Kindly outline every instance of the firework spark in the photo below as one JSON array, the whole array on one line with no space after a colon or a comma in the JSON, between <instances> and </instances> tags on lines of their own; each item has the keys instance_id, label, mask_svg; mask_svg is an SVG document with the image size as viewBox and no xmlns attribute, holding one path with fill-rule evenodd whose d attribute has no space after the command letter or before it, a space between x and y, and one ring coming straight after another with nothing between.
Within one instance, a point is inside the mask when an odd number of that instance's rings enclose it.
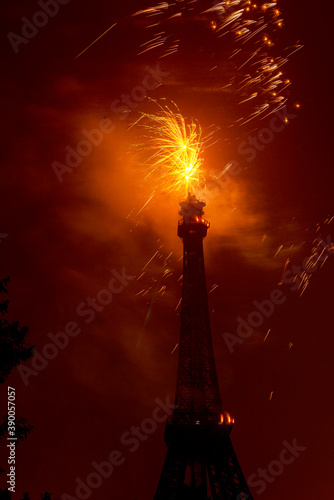
<instances>
[{"instance_id":1,"label":"firework spark","mask_svg":"<svg viewBox=\"0 0 334 500\"><path fill-rule=\"evenodd\" d=\"M100 35L91 43L78 54L73 60L75 60L79 58L82 55L97 42L104 36L113 28L117 25L117 23L113 23L111 26Z\"/></svg>"},{"instance_id":2,"label":"firework spark","mask_svg":"<svg viewBox=\"0 0 334 500\"><path fill-rule=\"evenodd\" d=\"M292 82L284 74L282 68L288 62L288 58L303 46L299 43L283 48L280 39L280 32L283 26L283 20L277 1L267 2L263 0L256 2L249 0L171 0L158 3L154 6L140 9L128 17L120 18L75 57L78 58L116 26L125 26L130 30L133 25L137 26L142 33L146 33L137 51L139 56L152 51L159 59L180 52L185 44L191 52L186 55L195 57L205 52L210 67L209 71L215 71L217 82L217 90L223 92L227 88L235 95L238 112L238 117L233 119L233 124L240 126L252 122L257 118L262 119L284 107L288 99L288 90Z\"/></svg>"},{"instance_id":3,"label":"firework spark","mask_svg":"<svg viewBox=\"0 0 334 500\"><path fill-rule=\"evenodd\" d=\"M322 223L317 223L316 227L307 232L319 235L312 240L312 247L308 257L304 258L302 265L296 265L292 256L286 259L284 266L284 272L287 271L293 273L293 282L294 290L298 290L300 296L302 296L305 292L310 283L313 274L318 268L322 268L327 261L329 256L333 254L334 250L334 243L330 234L323 238L319 233L319 231L324 231L326 225L330 225L334 217L328 216L326 220ZM292 245L289 250L304 247L305 241L296 246ZM283 247L283 245L281 245L275 256L276 256ZM277 284L282 285L284 281L281 281Z\"/></svg>"},{"instance_id":4,"label":"firework spark","mask_svg":"<svg viewBox=\"0 0 334 500\"><path fill-rule=\"evenodd\" d=\"M192 119L188 120L184 118L176 105L172 103L174 110L170 105L157 104L160 110L156 113L142 113L137 123L144 129L144 142L136 146L144 152L147 157L144 164L148 167L144 181L152 179L157 182L156 192L173 193L185 195L199 187L204 178L201 168L203 161L202 155L212 136L213 132L203 138L202 130L198 122Z\"/></svg>"},{"instance_id":5,"label":"firework spark","mask_svg":"<svg viewBox=\"0 0 334 500\"><path fill-rule=\"evenodd\" d=\"M223 70L228 63L228 83L237 97L237 103L245 106L241 110L242 116L236 120L234 124L243 125L258 117L262 119L284 107L287 101L287 89L292 82L284 76L281 68L288 61L288 57L301 48L300 44L284 49L284 55L280 54L281 49L277 47L279 39L279 32L283 26L283 20L276 1L271 2L244 0L203 1L195 0L187 2L180 0L161 2L149 8L140 10L133 14L133 19L142 18L146 24L146 28L149 34L148 40L141 44L138 55L151 51L158 50L158 57L166 57L179 51L188 28L191 24L204 27L202 39L203 45L213 33L216 43L211 44L211 55L217 62L211 69L221 73L218 79L227 77Z\"/></svg>"}]
</instances>

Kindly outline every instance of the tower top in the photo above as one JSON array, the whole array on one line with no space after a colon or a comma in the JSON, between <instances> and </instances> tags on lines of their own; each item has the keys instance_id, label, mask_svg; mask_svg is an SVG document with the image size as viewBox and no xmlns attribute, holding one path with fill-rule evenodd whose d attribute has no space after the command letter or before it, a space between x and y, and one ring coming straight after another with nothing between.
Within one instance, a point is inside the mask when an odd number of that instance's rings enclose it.
<instances>
[{"instance_id":1,"label":"tower top","mask_svg":"<svg viewBox=\"0 0 334 500\"><path fill-rule=\"evenodd\" d=\"M197 199L195 195L188 193L188 196L186 200L180 202L181 209L179 213L183 218L184 223L188 223L193 222L196 218L201 218L204 214L203 208L207 204L203 201Z\"/></svg>"},{"instance_id":2,"label":"tower top","mask_svg":"<svg viewBox=\"0 0 334 500\"><path fill-rule=\"evenodd\" d=\"M180 202L181 209L179 213L183 218L179 220L178 229L178 236L184 240L184 238L191 235L194 237L197 233L201 239L205 238L207 233L207 229L210 227L210 223L203 218L204 213L203 208L206 204L205 201L197 200L196 196L189 193L187 199Z\"/></svg>"}]
</instances>

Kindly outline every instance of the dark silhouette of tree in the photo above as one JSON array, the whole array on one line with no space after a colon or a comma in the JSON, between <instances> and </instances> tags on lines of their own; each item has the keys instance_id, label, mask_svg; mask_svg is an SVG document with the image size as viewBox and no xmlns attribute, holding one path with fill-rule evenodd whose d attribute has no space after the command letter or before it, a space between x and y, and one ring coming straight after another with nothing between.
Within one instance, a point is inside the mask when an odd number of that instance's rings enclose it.
<instances>
[{"instance_id":1,"label":"dark silhouette of tree","mask_svg":"<svg viewBox=\"0 0 334 500\"><path fill-rule=\"evenodd\" d=\"M10 322L3 317L8 313L8 309L9 299L3 299L0 303L0 383L4 383L7 379L14 367L31 357L33 353L33 346L27 343L26 337L29 331L27 327L20 327L18 321ZM18 416L15 420L15 434L18 440L17 443L22 440L26 439L28 435L32 430L33 426L27 423L26 419ZM7 433L8 422L7 415L1 418L0 427L0 443L3 441ZM9 277L0 280L0 295L8 295L8 291L7 286L9 282ZM0 500L12 500L12 495L10 491L0 489ZM51 500L51 494L47 492L40 495L41 500ZM24 493L22 500L31 500L28 493ZM0 475L5 472L0 466Z\"/></svg>"},{"instance_id":2,"label":"dark silhouette of tree","mask_svg":"<svg viewBox=\"0 0 334 500\"><path fill-rule=\"evenodd\" d=\"M0 300L0 383L4 383L10 374L13 368L22 361L32 357L33 347L26 342L28 331L28 327L20 327L18 321L9 322L4 316L8 313L8 299ZM24 418L18 417L15 422L16 430L16 436L19 441L26 438L33 428L32 426L28 424ZM3 441L7 432L7 415L1 418L0 429L0 443ZM10 278L0 279L0 295L8 295L8 291L7 286ZM5 472L0 466L0 474Z\"/></svg>"},{"instance_id":3,"label":"dark silhouette of tree","mask_svg":"<svg viewBox=\"0 0 334 500\"><path fill-rule=\"evenodd\" d=\"M3 500L10 500L12 499L11 494L8 490L4 490L0 489L0 499ZM26 500L25 498L24 500Z\"/></svg>"},{"instance_id":4,"label":"dark silhouette of tree","mask_svg":"<svg viewBox=\"0 0 334 500\"><path fill-rule=\"evenodd\" d=\"M26 342L28 331L28 327L20 327L18 321L8 322L4 317L8 312L8 299L5 299L0 302L0 377L0 383L4 383L10 374L13 368L22 362L28 359L32 356L33 351L33 347ZM8 291L7 286L9 281L8 277L0 281L0 295L7 295Z\"/></svg>"},{"instance_id":5,"label":"dark silhouette of tree","mask_svg":"<svg viewBox=\"0 0 334 500\"><path fill-rule=\"evenodd\" d=\"M0 489L0 500L12 500L12 495L8 490L4 490ZM40 500L52 500L51 495L53 494L46 492L44 494L40 494ZM20 500L31 500L31 499L28 493L26 492Z\"/></svg>"},{"instance_id":6,"label":"dark silhouette of tree","mask_svg":"<svg viewBox=\"0 0 334 500\"><path fill-rule=\"evenodd\" d=\"M19 441L21 440L25 440L30 432L33 430L33 426L27 423L26 419L22 417L17 417L15 423L15 436ZM1 444L4 440L4 436L6 435L8 423L7 420L7 416L3 416L5 417L2 417L2 421L0 424L0 442Z\"/></svg>"}]
</instances>

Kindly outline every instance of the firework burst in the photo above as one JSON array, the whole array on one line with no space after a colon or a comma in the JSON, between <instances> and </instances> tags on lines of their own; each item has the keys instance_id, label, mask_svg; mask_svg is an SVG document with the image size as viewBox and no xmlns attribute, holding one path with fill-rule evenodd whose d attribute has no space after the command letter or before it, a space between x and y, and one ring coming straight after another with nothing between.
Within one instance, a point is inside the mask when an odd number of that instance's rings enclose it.
<instances>
[{"instance_id":1,"label":"firework burst","mask_svg":"<svg viewBox=\"0 0 334 500\"><path fill-rule=\"evenodd\" d=\"M205 179L201 167L203 160L203 152L210 144L213 132L204 137L199 123L192 119L186 120L174 102L170 105L157 103L159 109L157 113L142 113L137 123L144 129L143 138L144 142L136 146L144 153L146 158L144 164L148 169L144 180L153 179L158 192L173 193L185 195L197 189Z\"/></svg>"}]
</instances>

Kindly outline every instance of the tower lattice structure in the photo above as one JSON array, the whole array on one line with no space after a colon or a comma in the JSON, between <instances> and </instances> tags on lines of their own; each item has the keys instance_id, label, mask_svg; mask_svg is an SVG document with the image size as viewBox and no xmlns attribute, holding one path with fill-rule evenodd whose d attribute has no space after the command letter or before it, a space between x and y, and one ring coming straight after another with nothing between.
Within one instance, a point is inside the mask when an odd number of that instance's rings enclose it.
<instances>
[{"instance_id":1,"label":"tower lattice structure","mask_svg":"<svg viewBox=\"0 0 334 500\"><path fill-rule=\"evenodd\" d=\"M211 333L206 284L203 249L203 240L207 234L209 224L203 217L204 203L189 195L187 200L180 203L182 217L178 225L178 236L183 240L183 280L178 375L174 411L166 423L165 439L168 449L154 500L253 500L239 464L230 439L230 434L235 420L223 409L216 370Z\"/></svg>"}]
</instances>

